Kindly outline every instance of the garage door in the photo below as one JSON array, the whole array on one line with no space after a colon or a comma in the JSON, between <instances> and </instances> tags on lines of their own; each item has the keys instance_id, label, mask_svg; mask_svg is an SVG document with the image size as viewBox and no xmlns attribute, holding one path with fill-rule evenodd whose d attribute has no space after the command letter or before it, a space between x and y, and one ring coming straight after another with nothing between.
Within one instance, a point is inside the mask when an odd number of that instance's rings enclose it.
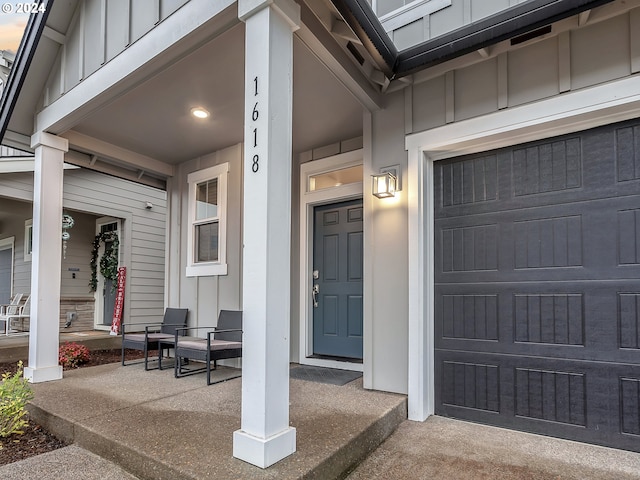
<instances>
[{"instance_id":1,"label":"garage door","mask_svg":"<svg viewBox=\"0 0 640 480\"><path fill-rule=\"evenodd\" d=\"M434 164L435 217L435 263L436 414L627 449L640 452L640 120Z\"/></svg>"}]
</instances>

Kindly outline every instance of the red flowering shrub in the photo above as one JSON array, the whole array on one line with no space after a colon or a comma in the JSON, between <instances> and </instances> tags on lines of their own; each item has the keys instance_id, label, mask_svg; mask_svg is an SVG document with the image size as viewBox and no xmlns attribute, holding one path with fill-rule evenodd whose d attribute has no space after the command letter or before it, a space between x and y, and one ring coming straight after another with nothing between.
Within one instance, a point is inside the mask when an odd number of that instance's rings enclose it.
<instances>
[{"instance_id":1,"label":"red flowering shrub","mask_svg":"<svg viewBox=\"0 0 640 480\"><path fill-rule=\"evenodd\" d=\"M59 347L59 364L66 368L77 368L79 365L88 361L90 356L89 350L86 346L73 342L67 342Z\"/></svg>"}]
</instances>

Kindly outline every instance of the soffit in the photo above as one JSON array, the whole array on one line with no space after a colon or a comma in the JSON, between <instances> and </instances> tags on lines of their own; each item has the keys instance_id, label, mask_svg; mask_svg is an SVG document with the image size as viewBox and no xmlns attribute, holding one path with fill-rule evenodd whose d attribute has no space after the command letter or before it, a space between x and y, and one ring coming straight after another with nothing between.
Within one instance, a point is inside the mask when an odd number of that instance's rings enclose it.
<instances>
[{"instance_id":1,"label":"soffit","mask_svg":"<svg viewBox=\"0 0 640 480\"><path fill-rule=\"evenodd\" d=\"M113 101L73 127L78 132L167 163L176 164L243 141L244 91L244 24L239 24ZM293 121L293 151L298 152L362 135L362 107L327 68L294 36ZM201 105L211 113L211 118L199 122L191 116L190 109Z\"/></svg>"}]
</instances>

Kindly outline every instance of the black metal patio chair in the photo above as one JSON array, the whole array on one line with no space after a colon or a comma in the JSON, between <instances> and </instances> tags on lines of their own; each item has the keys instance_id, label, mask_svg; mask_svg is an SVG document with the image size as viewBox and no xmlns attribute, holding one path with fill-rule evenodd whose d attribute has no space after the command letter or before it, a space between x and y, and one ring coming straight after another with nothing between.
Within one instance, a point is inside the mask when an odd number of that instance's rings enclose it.
<instances>
[{"instance_id":1,"label":"black metal patio chair","mask_svg":"<svg viewBox=\"0 0 640 480\"><path fill-rule=\"evenodd\" d=\"M126 326L122 324L122 365L125 366L125 349L134 349L144 351L144 360L145 370L149 370L148 363L148 354L149 350L159 350L158 360L159 364L157 368L159 368L162 358L162 352L160 349L160 341L166 339L174 340L178 328L179 329L186 327L187 323L188 309L172 308L167 308L164 315L162 323L144 324L140 324L130 325L129 328L139 328L144 325L145 329L144 332L137 331L130 333L126 333Z\"/></svg>"},{"instance_id":2,"label":"black metal patio chair","mask_svg":"<svg viewBox=\"0 0 640 480\"><path fill-rule=\"evenodd\" d=\"M207 377L207 385L218 382L211 382L211 362L213 362L213 370L217 369L217 360L242 357L242 311L221 310L216 328L206 327L200 327L184 328L176 330L174 348L175 360L174 373L177 378L206 371ZM207 338L187 338L185 333L190 330L196 330L203 328L211 329L207 334ZM204 362L204 367L197 367L189 361L189 369L185 368L186 360L194 360ZM225 381L230 379L226 377Z\"/></svg>"}]
</instances>

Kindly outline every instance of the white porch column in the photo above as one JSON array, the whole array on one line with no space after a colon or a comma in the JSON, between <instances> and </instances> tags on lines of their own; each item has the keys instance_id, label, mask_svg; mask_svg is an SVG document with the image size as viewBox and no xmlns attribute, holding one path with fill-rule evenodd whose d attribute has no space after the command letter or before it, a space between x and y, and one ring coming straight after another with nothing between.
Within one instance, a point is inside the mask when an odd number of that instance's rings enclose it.
<instances>
[{"instance_id":1,"label":"white porch column","mask_svg":"<svg viewBox=\"0 0 640 480\"><path fill-rule=\"evenodd\" d=\"M58 365L59 327L62 246L61 234L64 153L68 151L68 140L44 132L40 132L32 136L31 145L35 150L34 192L33 205L32 267L29 348L29 361L24 373L25 378L34 383L62 379L62 367Z\"/></svg>"},{"instance_id":2,"label":"white porch column","mask_svg":"<svg viewBox=\"0 0 640 480\"><path fill-rule=\"evenodd\" d=\"M243 286L243 357L241 430L234 432L233 456L265 469L296 450L296 431L289 424L290 287L292 96L293 31L299 26L299 6L291 0L238 0L238 17L246 23L245 72L244 215Z\"/></svg>"}]
</instances>

